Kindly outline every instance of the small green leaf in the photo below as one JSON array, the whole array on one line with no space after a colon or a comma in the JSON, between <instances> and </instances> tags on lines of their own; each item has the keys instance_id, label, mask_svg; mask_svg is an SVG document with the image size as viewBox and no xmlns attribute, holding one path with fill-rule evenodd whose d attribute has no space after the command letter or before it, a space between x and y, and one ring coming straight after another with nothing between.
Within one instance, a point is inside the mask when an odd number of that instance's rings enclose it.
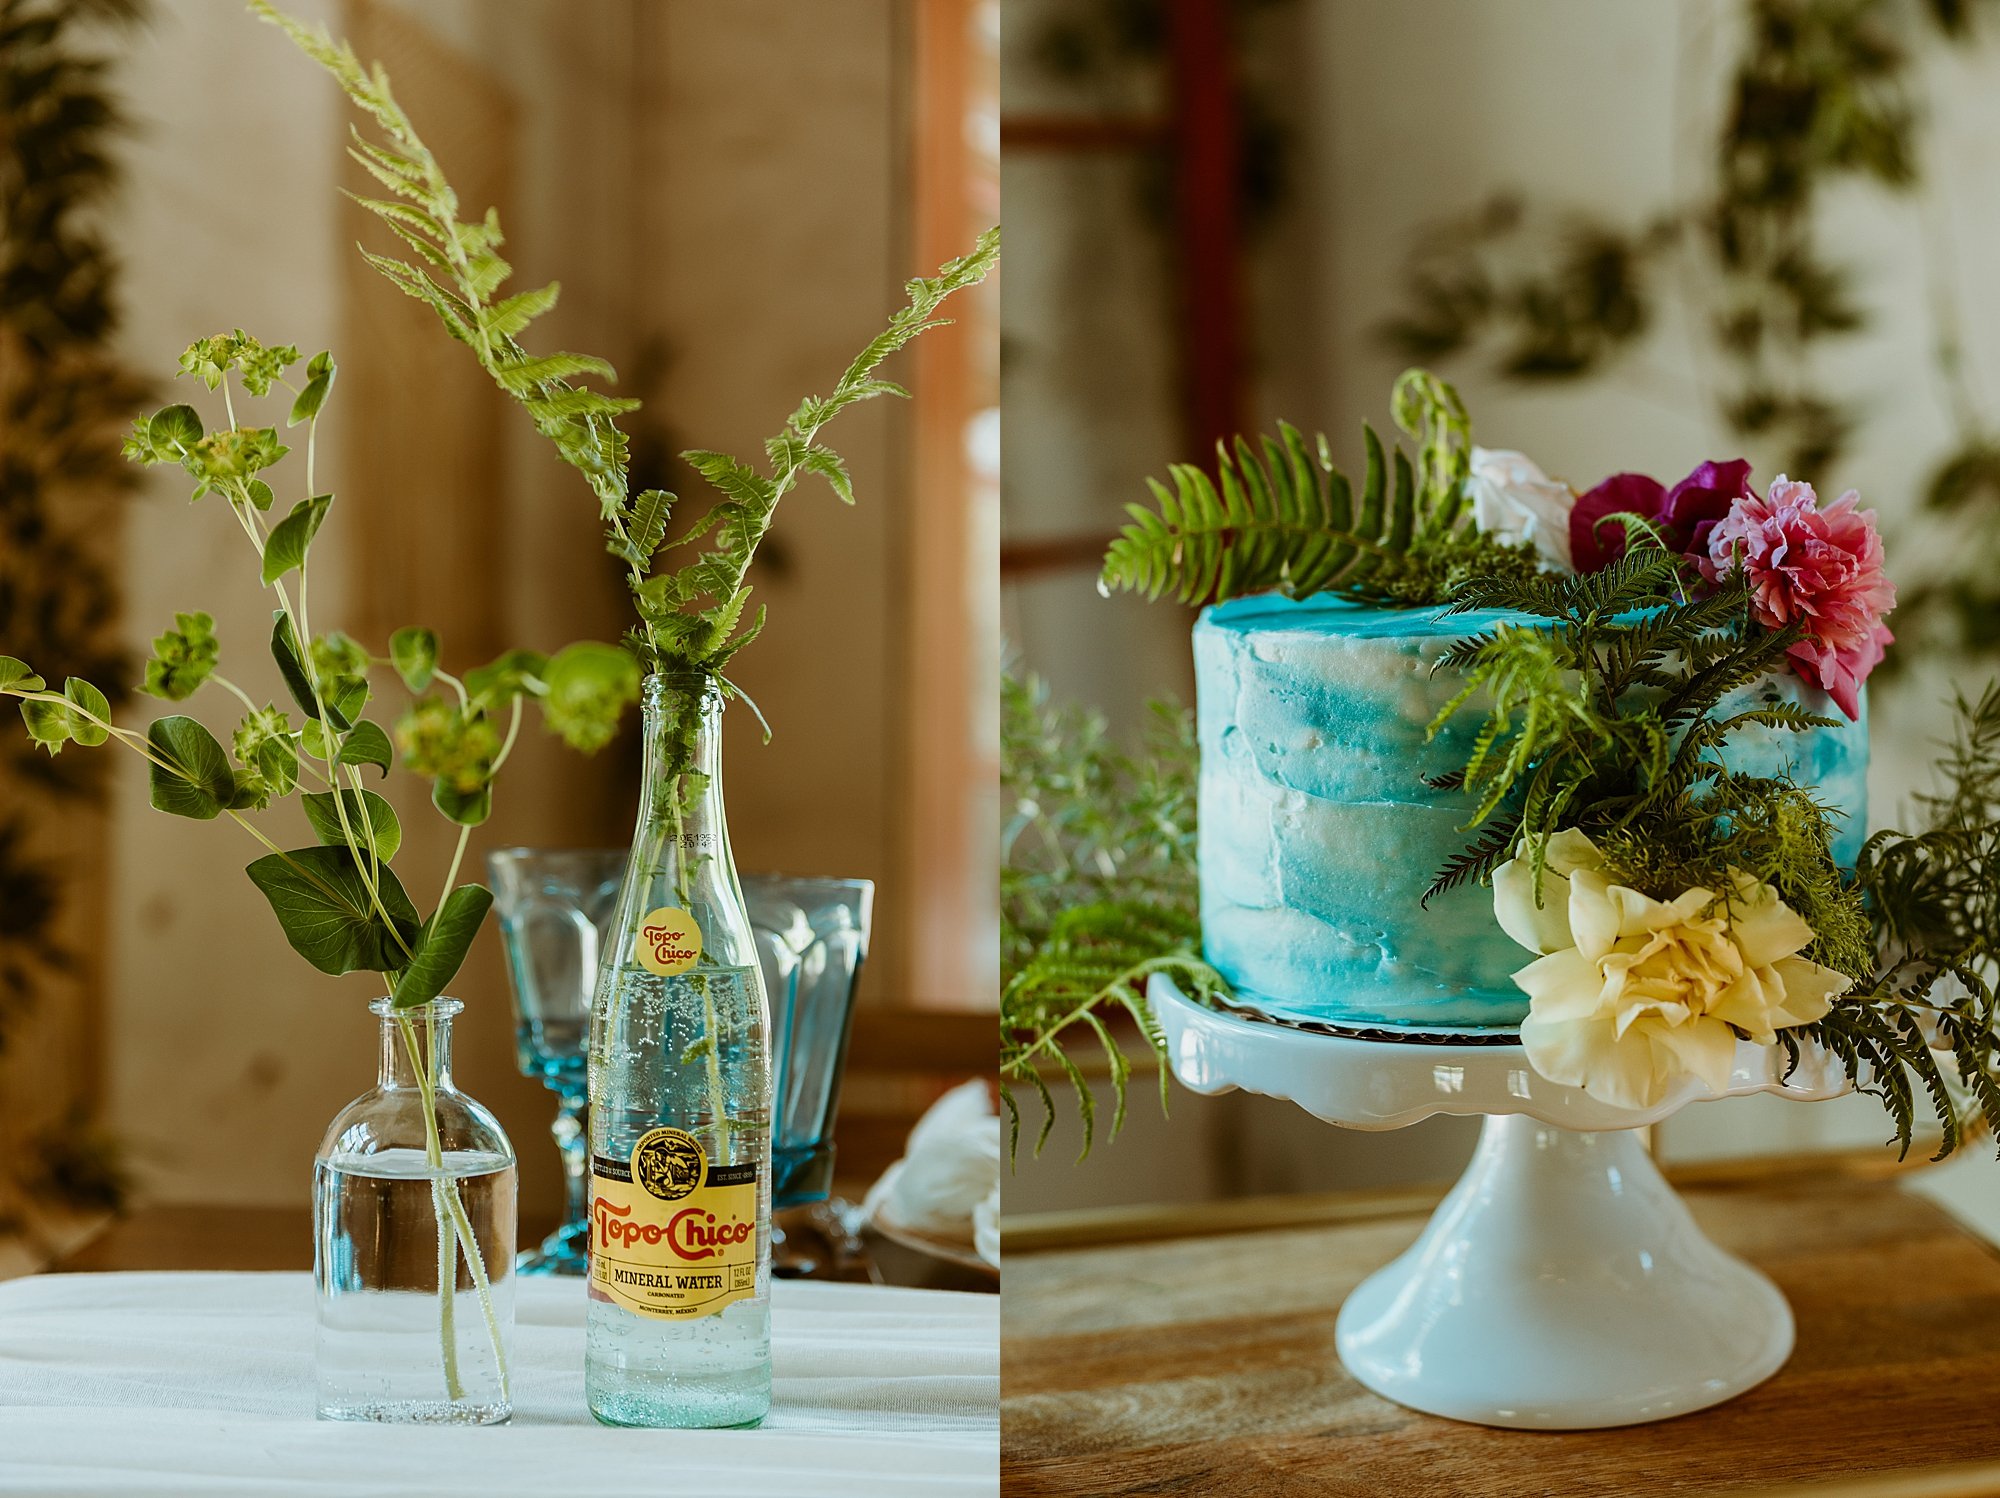
<instances>
[{"instance_id":1,"label":"small green leaf","mask_svg":"<svg viewBox=\"0 0 2000 1498\"><path fill-rule=\"evenodd\" d=\"M531 320L554 307L559 295L559 283L551 283L541 288L521 293L506 299L481 313L481 323L490 334L507 337L518 335Z\"/></svg>"},{"instance_id":2,"label":"small green leaf","mask_svg":"<svg viewBox=\"0 0 2000 1498\"><path fill-rule=\"evenodd\" d=\"M852 506L856 501L844 459L830 448L816 445L804 451L801 462L802 467L824 479L844 503Z\"/></svg>"},{"instance_id":3,"label":"small green leaf","mask_svg":"<svg viewBox=\"0 0 2000 1498\"><path fill-rule=\"evenodd\" d=\"M269 855L248 865L245 871L267 898L291 946L318 970L333 975L359 970L387 972L402 968L409 960L404 946L414 947L423 923L393 871L384 864L376 870L377 888L393 927L375 912L361 871L348 848L317 846Z\"/></svg>"},{"instance_id":4,"label":"small green leaf","mask_svg":"<svg viewBox=\"0 0 2000 1498\"><path fill-rule=\"evenodd\" d=\"M643 569L658 550L664 538L676 496L667 490L651 489L642 492L633 500L626 528L629 545L625 558Z\"/></svg>"},{"instance_id":5,"label":"small green leaf","mask_svg":"<svg viewBox=\"0 0 2000 1498\"><path fill-rule=\"evenodd\" d=\"M252 505L261 512L268 512L275 501L275 494L269 485L260 479L251 479L246 487Z\"/></svg>"},{"instance_id":6,"label":"small green leaf","mask_svg":"<svg viewBox=\"0 0 2000 1498\"><path fill-rule=\"evenodd\" d=\"M457 824L470 827L482 825L491 815L492 795L490 783L481 784L469 791L458 788L449 779L441 778L434 783L432 800L435 808L449 820Z\"/></svg>"},{"instance_id":7,"label":"small green leaf","mask_svg":"<svg viewBox=\"0 0 2000 1498\"><path fill-rule=\"evenodd\" d=\"M307 382L297 395L289 413L288 426L295 426L316 416L326 400L335 376L335 367L328 351L323 351L313 356L307 367Z\"/></svg>"},{"instance_id":8,"label":"small green leaf","mask_svg":"<svg viewBox=\"0 0 2000 1498\"><path fill-rule=\"evenodd\" d=\"M466 884L453 890L421 933L414 956L397 981L392 996L396 1009L417 1007L437 997L460 968L494 900L490 891L477 884Z\"/></svg>"},{"instance_id":9,"label":"small green leaf","mask_svg":"<svg viewBox=\"0 0 2000 1498\"><path fill-rule=\"evenodd\" d=\"M22 661L15 657L0 655L0 690L27 691L37 691L45 688L46 682Z\"/></svg>"},{"instance_id":10,"label":"small green leaf","mask_svg":"<svg viewBox=\"0 0 2000 1498\"><path fill-rule=\"evenodd\" d=\"M192 450L204 437L203 425L197 412L188 404L176 404L163 408L149 419L147 432L148 438L155 451L161 458L178 460L184 452Z\"/></svg>"},{"instance_id":11,"label":"small green leaf","mask_svg":"<svg viewBox=\"0 0 2000 1498\"><path fill-rule=\"evenodd\" d=\"M547 657L529 650L511 650L487 664L467 671L463 683L473 706L487 709L502 705L525 693L532 693L547 665Z\"/></svg>"},{"instance_id":12,"label":"small green leaf","mask_svg":"<svg viewBox=\"0 0 2000 1498\"><path fill-rule=\"evenodd\" d=\"M80 746L93 747L104 744L109 738L108 728L101 725L110 722L110 706L105 694L89 682L71 676L65 683L64 695L77 710L68 713L70 737ZM83 713L87 713L102 722L94 722Z\"/></svg>"},{"instance_id":13,"label":"small green leaf","mask_svg":"<svg viewBox=\"0 0 2000 1498\"><path fill-rule=\"evenodd\" d=\"M638 698L642 673L636 660L622 648L589 640L569 645L548 661L544 673L548 691L541 704L546 725L572 747L590 753L602 747L614 736L624 707Z\"/></svg>"},{"instance_id":14,"label":"small green leaf","mask_svg":"<svg viewBox=\"0 0 2000 1498\"><path fill-rule=\"evenodd\" d=\"M372 828L376 855L383 863L393 858L400 847L402 834L399 819L392 805L377 792L363 790L358 797L351 789L342 789L339 794L347 815L348 823L366 848L367 830ZM333 791L302 795L301 802L315 834L327 845L344 846L346 841Z\"/></svg>"},{"instance_id":15,"label":"small green leaf","mask_svg":"<svg viewBox=\"0 0 2000 1498\"><path fill-rule=\"evenodd\" d=\"M317 720L321 715L319 706L314 701L312 685L305 671L296 641L296 633L285 609L275 610L271 649L285 684L296 704L309 718ZM351 725L351 719L342 714L337 704L328 703L327 716L336 731L343 731Z\"/></svg>"},{"instance_id":16,"label":"small green leaf","mask_svg":"<svg viewBox=\"0 0 2000 1498\"><path fill-rule=\"evenodd\" d=\"M358 677L322 677L323 691L326 695L329 715L337 721L357 722L372 694L367 679Z\"/></svg>"},{"instance_id":17,"label":"small green leaf","mask_svg":"<svg viewBox=\"0 0 2000 1498\"><path fill-rule=\"evenodd\" d=\"M303 566L311 543L322 523L332 500L332 494L324 494L300 501L272 530L266 542L262 566L262 581L268 587L287 572Z\"/></svg>"},{"instance_id":18,"label":"small green leaf","mask_svg":"<svg viewBox=\"0 0 2000 1498\"><path fill-rule=\"evenodd\" d=\"M420 694L427 690L435 673L439 651L439 641L436 632L427 628L412 626L397 630L390 639L389 649L392 665L411 693Z\"/></svg>"},{"instance_id":19,"label":"small green leaf","mask_svg":"<svg viewBox=\"0 0 2000 1498\"><path fill-rule=\"evenodd\" d=\"M200 820L212 819L234 800L237 789L236 777L220 744L202 724L187 716L175 715L158 719L148 728L147 739L155 754L173 768L152 764L149 775L151 804L160 811Z\"/></svg>"},{"instance_id":20,"label":"small green leaf","mask_svg":"<svg viewBox=\"0 0 2000 1498\"><path fill-rule=\"evenodd\" d=\"M66 703L24 699L20 703L20 714L32 741L54 757L71 738L70 726L71 722Z\"/></svg>"},{"instance_id":21,"label":"small green leaf","mask_svg":"<svg viewBox=\"0 0 2000 1498\"><path fill-rule=\"evenodd\" d=\"M379 767L385 777L392 766L394 757L392 745L386 732L373 722L365 719L356 722L343 743L338 756L338 764L357 766L372 765Z\"/></svg>"}]
</instances>

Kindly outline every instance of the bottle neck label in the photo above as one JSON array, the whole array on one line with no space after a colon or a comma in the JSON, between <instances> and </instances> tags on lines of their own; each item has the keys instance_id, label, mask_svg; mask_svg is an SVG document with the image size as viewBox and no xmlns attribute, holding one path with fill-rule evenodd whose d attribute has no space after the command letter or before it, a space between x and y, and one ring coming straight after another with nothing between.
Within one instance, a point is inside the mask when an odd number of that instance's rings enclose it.
<instances>
[{"instance_id":1,"label":"bottle neck label","mask_svg":"<svg viewBox=\"0 0 2000 1498\"><path fill-rule=\"evenodd\" d=\"M634 960L647 971L659 976L676 976L693 968L699 962L703 945L700 927L689 912L675 907L661 907L645 915L635 939Z\"/></svg>"},{"instance_id":2,"label":"bottle neck label","mask_svg":"<svg viewBox=\"0 0 2000 1498\"><path fill-rule=\"evenodd\" d=\"M677 1128L659 1127L642 1134L625 1162L600 1155L592 1157L588 1294L638 1314L665 1319L691 1319L712 1315L757 1293L759 1165L711 1165L699 1139Z\"/></svg>"}]
</instances>

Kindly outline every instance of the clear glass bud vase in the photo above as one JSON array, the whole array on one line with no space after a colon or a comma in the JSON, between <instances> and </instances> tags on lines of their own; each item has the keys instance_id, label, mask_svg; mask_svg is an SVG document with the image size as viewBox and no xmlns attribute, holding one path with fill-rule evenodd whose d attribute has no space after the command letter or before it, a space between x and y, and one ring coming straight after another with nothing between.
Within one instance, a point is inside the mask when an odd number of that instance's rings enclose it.
<instances>
[{"instance_id":1,"label":"clear glass bud vase","mask_svg":"<svg viewBox=\"0 0 2000 1498\"><path fill-rule=\"evenodd\" d=\"M726 827L720 775L721 696L712 683L651 677L644 688L645 765L640 810L617 913L601 962L588 1053L591 1196L586 1391L592 1413L610 1424L685 1427L741 1426L761 1420L770 1406L770 1059L768 1003Z\"/></svg>"},{"instance_id":2,"label":"clear glass bud vase","mask_svg":"<svg viewBox=\"0 0 2000 1498\"><path fill-rule=\"evenodd\" d=\"M320 1418L406 1423L492 1424L508 1420L516 1219L516 1157L494 1115L457 1089L451 1072L451 1022L464 1006L448 997L398 1012L386 997L369 1006L380 1022L377 1083L339 1113L327 1130L315 1161L315 1271L318 1299L316 1363Z\"/></svg>"}]
</instances>

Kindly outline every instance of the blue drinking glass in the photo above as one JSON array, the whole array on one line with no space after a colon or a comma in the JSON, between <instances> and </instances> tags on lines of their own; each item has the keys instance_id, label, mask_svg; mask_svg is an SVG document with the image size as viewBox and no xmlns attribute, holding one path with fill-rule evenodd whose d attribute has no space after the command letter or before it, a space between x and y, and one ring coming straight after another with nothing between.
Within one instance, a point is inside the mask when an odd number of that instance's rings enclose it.
<instances>
[{"instance_id":1,"label":"blue drinking glass","mask_svg":"<svg viewBox=\"0 0 2000 1498\"><path fill-rule=\"evenodd\" d=\"M585 1051L599 952L607 939L627 855L625 850L557 850L517 848L495 851L488 858L516 1010L518 1059L523 1074L540 1079L558 1095L558 1115L551 1129L563 1156L567 1200L564 1223L540 1247L522 1254L518 1272L581 1275L587 1273L587 1160ZM872 881L752 875L741 880L771 1009L773 1060L772 1169L775 1210L823 1201L830 1193L834 1156L832 1134L858 976L867 951L872 915Z\"/></svg>"},{"instance_id":2,"label":"blue drinking glass","mask_svg":"<svg viewBox=\"0 0 2000 1498\"><path fill-rule=\"evenodd\" d=\"M770 1004L773 1042L773 1206L780 1210L828 1199L834 1164L833 1129L858 976L868 948L874 887L868 880L752 875L743 877L744 892Z\"/></svg>"},{"instance_id":3,"label":"blue drinking glass","mask_svg":"<svg viewBox=\"0 0 2000 1498\"><path fill-rule=\"evenodd\" d=\"M558 1095L558 1112L551 1131L562 1156L566 1201L563 1223L538 1248L522 1251L517 1267L519 1273L585 1275L588 1249L587 1197L586 1058L590 1007L601 947L609 939L626 856L618 850L510 848L491 852L487 858L515 1005L518 1064L524 1075L538 1079Z\"/></svg>"}]
</instances>

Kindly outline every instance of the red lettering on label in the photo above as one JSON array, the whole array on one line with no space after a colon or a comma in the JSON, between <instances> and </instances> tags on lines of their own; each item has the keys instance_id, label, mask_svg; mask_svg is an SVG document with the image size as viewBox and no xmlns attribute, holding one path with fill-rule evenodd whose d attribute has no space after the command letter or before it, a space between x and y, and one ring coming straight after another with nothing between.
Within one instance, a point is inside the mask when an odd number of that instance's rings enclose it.
<instances>
[{"instance_id":1,"label":"red lettering on label","mask_svg":"<svg viewBox=\"0 0 2000 1498\"><path fill-rule=\"evenodd\" d=\"M651 947L654 961L663 965L678 964L691 964L699 955L697 950L682 944L682 933L674 928L654 926L642 927L642 935Z\"/></svg>"},{"instance_id":2,"label":"red lettering on label","mask_svg":"<svg viewBox=\"0 0 2000 1498\"><path fill-rule=\"evenodd\" d=\"M600 1196L593 1199L593 1231L600 1242L628 1247L641 1242L651 1246L659 1244L668 1232L658 1224L631 1221L631 1208L615 1205Z\"/></svg>"},{"instance_id":3,"label":"red lettering on label","mask_svg":"<svg viewBox=\"0 0 2000 1498\"><path fill-rule=\"evenodd\" d=\"M680 1258L693 1261L714 1257L721 1249L744 1243L752 1233L755 1224L743 1222L717 1224L716 1216L699 1208L687 1208L676 1214L667 1225L667 1243Z\"/></svg>"}]
</instances>

